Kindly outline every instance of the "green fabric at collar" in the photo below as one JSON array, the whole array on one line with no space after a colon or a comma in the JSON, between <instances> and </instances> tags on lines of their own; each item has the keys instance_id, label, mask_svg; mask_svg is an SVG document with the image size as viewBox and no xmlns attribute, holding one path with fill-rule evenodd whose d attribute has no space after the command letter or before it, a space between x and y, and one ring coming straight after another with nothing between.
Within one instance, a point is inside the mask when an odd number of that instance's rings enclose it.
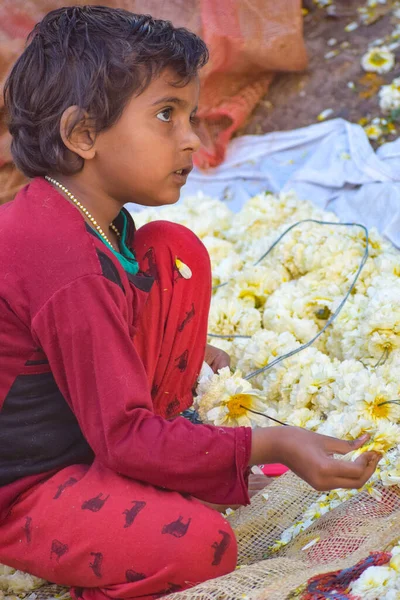
<instances>
[{"instance_id":1,"label":"green fabric at collar","mask_svg":"<svg viewBox=\"0 0 400 600\"><path fill-rule=\"evenodd\" d=\"M117 252L112 247L108 245L99 233L95 230L94 230L98 237L105 243L107 247L115 256L118 260L125 271L133 275L137 274L139 270L139 266L133 253L126 244L126 240L128 224L127 217L123 210L120 213L123 219L123 228L121 234L120 242L120 246L121 252Z\"/></svg>"}]
</instances>

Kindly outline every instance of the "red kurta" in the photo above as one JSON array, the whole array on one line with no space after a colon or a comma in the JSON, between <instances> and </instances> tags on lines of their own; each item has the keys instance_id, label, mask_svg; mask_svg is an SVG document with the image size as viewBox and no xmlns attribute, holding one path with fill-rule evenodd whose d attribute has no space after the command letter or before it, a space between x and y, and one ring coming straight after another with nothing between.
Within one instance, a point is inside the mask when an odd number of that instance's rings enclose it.
<instances>
[{"instance_id":1,"label":"red kurta","mask_svg":"<svg viewBox=\"0 0 400 600\"><path fill-rule=\"evenodd\" d=\"M111 251L89 229L78 210L40 177L23 189L13 202L0 208L0 467L0 533L2 540L0 561L24 568L27 556L11 550L19 527L38 523L42 541L52 533L43 529L40 516L58 515L46 506L55 485L72 500L73 491L102 473L101 500L119 487L113 475L112 490L104 482L104 473L118 473L127 495L117 492L122 506L134 500L128 485L145 485L149 497L156 496L158 507L172 497L160 487L211 502L248 504L246 472L250 454L251 430L247 428L234 429L192 424L177 414L192 404L192 392L204 355L210 292L210 268L207 254L199 239L185 228L164 222L152 223L135 232L132 222L128 234L142 272L135 276L127 274ZM57 569L35 567L35 553L29 552L29 569L56 582L103 587L91 565L95 580L65 581L65 573L55 550L70 545L54 538L47 552ZM121 593L119 580L105 584L118 586L117 597L138 597L137 582L125 577L135 589ZM194 274L185 280L175 267L176 257L189 266ZM193 518L192 531L197 526L207 539L204 520ZM140 588L140 593L161 589L158 574L153 588ZM149 533L147 552L158 543ZM221 535L229 537L227 526L219 523ZM211 548L220 548L216 531ZM206 509L194 501L196 514ZM47 482L36 488L31 486L42 479ZM221 574L214 569L207 577ZM77 468L76 477L71 476L71 469ZM178 495L185 504L190 500Z\"/></svg>"}]
</instances>

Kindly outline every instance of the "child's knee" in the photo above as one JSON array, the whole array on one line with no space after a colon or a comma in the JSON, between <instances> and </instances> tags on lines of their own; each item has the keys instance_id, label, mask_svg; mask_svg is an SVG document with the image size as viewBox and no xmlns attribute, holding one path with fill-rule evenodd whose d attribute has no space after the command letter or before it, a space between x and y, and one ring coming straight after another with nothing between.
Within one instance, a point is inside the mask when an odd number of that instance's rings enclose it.
<instances>
[{"instance_id":1,"label":"child's knee","mask_svg":"<svg viewBox=\"0 0 400 600\"><path fill-rule=\"evenodd\" d=\"M216 511L208 510L203 512L203 517L192 530L190 538L183 548L177 561L182 579L186 585L192 585L230 573L235 569L237 562L237 544L234 532L228 522Z\"/></svg>"},{"instance_id":2,"label":"child's knee","mask_svg":"<svg viewBox=\"0 0 400 600\"><path fill-rule=\"evenodd\" d=\"M160 256L168 249L174 254L178 256L182 254L182 256L195 254L197 260L203 260L209 263L209 255L204 245L195 233L186 227L179 224L161 220L149 223L141 227L136 231L134 239L134 248L138 259L145 255L151 247L157 254L160 249Z\"/></svg>"}]
</instances>

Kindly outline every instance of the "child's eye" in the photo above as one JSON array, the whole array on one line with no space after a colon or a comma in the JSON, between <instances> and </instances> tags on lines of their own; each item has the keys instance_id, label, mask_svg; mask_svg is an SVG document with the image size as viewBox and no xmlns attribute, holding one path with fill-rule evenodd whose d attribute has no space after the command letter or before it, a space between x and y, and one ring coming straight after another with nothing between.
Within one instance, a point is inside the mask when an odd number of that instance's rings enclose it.
<instances>
[{"instance_id":1,"label":"child's eye","mask_svg":"<svg viewBox=\"0 0 400 600\"><path fill-rule=\"evenodd\" d=\"M171 118L171 114L172 110L171 108L168 108L164 109L156 115L158 119L164 122L170 122Z\"/></svg>"},{"instance_id":2,"label":"child's eye","mask_svg":"<svg viewBox=\"0 0 400 600\"><path fill-rule=\"evenodd\" d=\"M194 126L195 124L195 126L199 124L199 117L195 114L190 117L190 121Z\"/></svg>"}]
</instances>

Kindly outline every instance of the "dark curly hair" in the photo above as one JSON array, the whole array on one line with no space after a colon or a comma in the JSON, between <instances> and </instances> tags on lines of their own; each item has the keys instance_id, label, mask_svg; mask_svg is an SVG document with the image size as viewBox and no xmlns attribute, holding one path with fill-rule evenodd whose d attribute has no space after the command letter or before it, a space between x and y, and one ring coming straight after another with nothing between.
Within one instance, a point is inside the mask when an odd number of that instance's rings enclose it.
<instances>
[{"instance_id":1,"label":"dark curly hair","mask_svg":"<svg viewBox=\"0 0 400 600\"><path fill-rule=\"evenodd\" d=\"M177 75L176 85L185 85L209 59L206 45L199 37L184 28L176 28L168 21L154 19L150 16L131 13L125 10L98 6L76 6L54 10L49 13L35 27L28 38L28 45L13 67L6 83L4 93L9 129L12 136L12 155L17 166L28 177L41 176L51 172L70 174L77 172L83 167L83 159L70 160L70 155L60 136L60 118L67 107L77 105L80 110L70 127L68 135L86 112L90 117L96 134L110 127L117 121L130 98L143 92L153 79L169 66Z\"/></svg>"}]
</instances>

